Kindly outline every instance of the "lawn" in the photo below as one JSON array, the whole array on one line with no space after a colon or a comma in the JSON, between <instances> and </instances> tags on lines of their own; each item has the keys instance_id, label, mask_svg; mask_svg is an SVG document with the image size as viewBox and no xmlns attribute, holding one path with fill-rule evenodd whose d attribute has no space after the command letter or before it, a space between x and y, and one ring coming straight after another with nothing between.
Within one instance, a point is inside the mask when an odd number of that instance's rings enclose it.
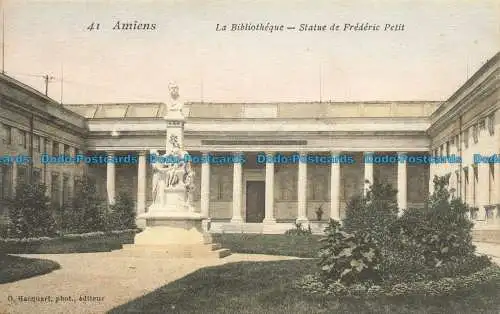
<instances>
[{"instance_id":1,"label":"lawn","mask_svg":"<svg viewBox=\"0 0 500 314\"><path fill-rule=\"evenodd\" d=\"M160 288L142 297L114 309L110 313L286 313L425 313L500 313L500 294L498 288L486 287L477 290L474 295L433 298L429 297L401 298L381 298L370 300L340 299L333 297L308 296L294 285L295 280L316 270L315 260L289 260L273 262L239 262L201 269L181 279Z\"/></svg>"},{"instance_id":2,"label":"lawn","mask_svg":"<svg viewBox=\"0 0 500 314\"><path fill-rule=\"evenodd\" d=\"M303 236L291 236L280 234L276 235L262 234L245 234L213 234L214 242L221 243L223 248L228 248L234 253L264 254L273 255L293 256L302 257L316 257L321 243L318 240L322 237L317 235Z\"/></svg>"},{"instance_id":3,"label":"lawn","mask_svg":"<svg viewBox=\"0 0 500 314\"><path fill-rule=\"evenodd\" d=\"M60 269L60 265L54 261L42 259L28 258L4 254L0 254L0 284L17 281L23 279L41 275L49 273L55 270Z\"/></svg>"}]
</instances>

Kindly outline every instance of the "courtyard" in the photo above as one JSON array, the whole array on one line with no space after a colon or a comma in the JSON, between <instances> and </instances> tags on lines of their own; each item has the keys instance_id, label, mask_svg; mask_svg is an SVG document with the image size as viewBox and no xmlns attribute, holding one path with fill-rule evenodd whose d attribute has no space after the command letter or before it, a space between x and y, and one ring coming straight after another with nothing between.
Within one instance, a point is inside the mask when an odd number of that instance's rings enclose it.
<instances>
[{"instance_id":1,"label":"courtyard","mask_svg":"<svg viewBox=\"0 0 500 314\"><path fill-rule=\"evenodd\" d=\"M181 313L312 313L366 313L472 313L476 311L483 313L497 313L500 306L498 302L498 291L479 291L474 295L428 298L384 298L366 301L308 296L294 286L294 281L317 268L316 261L312 259L317 249L314 245L316 238L233 234L219 236L218 240L235 253L223 259L187 259L161 258L149 256L132 256L121 250L101 253L51 254L38 254L16 255L21 257L48 260L60 265L59 269L46 274L0 285L0 313ZM476 243L478 253L489 254L496 263L500 263L500 244ZM296 252L297 257L278 255L293 252L293 247L298 248ZM260 251L271 255L240 253ZM281 247L274 246L280 239Z\"/></svg>"}]
</instances>

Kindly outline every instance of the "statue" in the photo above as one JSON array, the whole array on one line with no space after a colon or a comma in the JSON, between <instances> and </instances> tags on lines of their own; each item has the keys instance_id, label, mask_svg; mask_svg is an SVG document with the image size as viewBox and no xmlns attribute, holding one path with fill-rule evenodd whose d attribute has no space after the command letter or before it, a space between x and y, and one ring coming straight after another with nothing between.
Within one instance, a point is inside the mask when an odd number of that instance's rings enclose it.
<instances>
[{"instance_id":1,"label":"statue","mask_svg":"<svg viewBox=\"0 0 500 314\"><path fill-rule=\"evenodd\" d=\"M181 100L180 102L179 88L176 83L171 83L169 84L169 88L171 99L171 103L168 107L168 111L178 111L182 113L183 106L183 102Z\"/></svg>"}]
</instances>

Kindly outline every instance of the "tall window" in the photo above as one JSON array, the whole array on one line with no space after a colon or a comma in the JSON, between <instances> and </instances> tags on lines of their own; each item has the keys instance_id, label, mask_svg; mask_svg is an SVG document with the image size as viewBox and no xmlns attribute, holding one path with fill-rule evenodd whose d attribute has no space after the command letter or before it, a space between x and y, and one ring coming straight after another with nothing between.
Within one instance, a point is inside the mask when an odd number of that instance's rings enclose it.
<instances>
[{"instance_id":1,"label":"tall window","mask_svg":"<svg viewBox=\"0 0 500 314\"><path fill-rule=\"evenodd\" d=\"M51 176L51 201L54 206L60 206L59 191L60 193L60 185L59 174L55 173L52 173Z\"/></svg>"},{"instance_id":2,"label":"tall window","mask_svg":"<svg viewBox=\"0 0 500 314\"><path fill-rule=\"evenodd\" d=\"M34 168L33 171L33 183L38 184L42 182L41 177L41 169L37 168Z\"/></svg>"},{"instance_id":3,"label":"tall window","mask_svg":"<svg viewBox=\"0 0 500 314\"><path fill-rule=\"evenodd\" d=\"M0 165L0 199L6 199L10 198L11 194L12 184L12 167L8 165Z\"/></svg>"},{"instance_id":4,"label":"tall window","mask_svg":"<svg viewBox=\"0 0 500 314\"><path fill-rule=\"evenodd\" d=\"M57 155L61 154L59 152L59 143L55 141L53 141L52 144L52 155Z\"/></svg>"},{"instance_id":5,"label":"tall window","mask_svg":"<svg viewBox=\"0 0 500 314\"><path fill-rule=\"evenodd\" d=\"M463 188L464 193L463 198L465 203L466 201L466 204L468 200L468 196L469 178L469 172L467 167L463 169L464 173L464 184Z\"/></svg>"},{"instance_id":6,"label":"tall window","mask_svg":"<svg viewBox=\"0 0 500 314\"><path fill-rule=\"evenodd\" d=\"M491 114L488 118L488 130L490 135L492 135L494 134L494 130L495 126L494 119L495 113Z\"/></svg>"},{"instance_id":7,"label":"tall window","mask_svg":"<svg viewBox=\"0 0 500 314\"><path fill-rule=\"evenodd\" d=\"M474 143L478 143L479 129L477 124L473 126L473 139Z\"/></svg>"},{"instance_id":8,"label":"tall window","mask_svg":"<svg viewBox=\"0 0 500 314\"><path fill-rule=\"evenodd\" d=\"M67 206L69 203L71 197L70 184L69 180L69 176L65 175L63 177L63 187L62 185L63 191L63 206Z\"/></svg>"},{"instance_id":9,"label":"tall window","mask_svg":"<svg viewBox=\"0 0 500 314\"><path fill-rule=\"evenodd\" d=\"M24 165L18 165L17 174L17 184L22 184L27 183L28 177L28 168Z\"/></svg>"},{"instance_id":10,"label":"tall window","mask_svg":"<svg viewBox=\"0 0 500 314\"><path fill-rule=\"evenodd\" d=\"M493 204L493 200L495 184L495 163L491 162L490 164L489 162L489 204ZM497 167L499 166L497 163Z\"/></svg>"},{"instance_id":11,"label":"tall window","mask_svg":"<svg viewBox=\"0 0 500 314\"><path fill-rule=\"evenodd\" d=\"M476 206L477 204L477 186L479 181L478 178L478 170L477 166L473 166L473 196L472 194L473 201L473 205Z\"/></svg>"},{"instance_id":12,"label":"tall window","mask_svg":"<svg viewBox=\"0 0 500 314\"><path fill-rule=\"evenodd\" d=\"M464 147L467 148L468 148L469 144L469 131L468 129L463 132L463 139Z\"/></svg>"},{"instance_id":13,"label":"tall window","mask_svg":"<svg viewBox=\"0 0 500 314\"><path fill-rule=\"evenodd\" d=\"M6 143L9 145L13 144L12 143L12 128L9 126L5 125L5 131Z\"/></svg>"}]
</instances>

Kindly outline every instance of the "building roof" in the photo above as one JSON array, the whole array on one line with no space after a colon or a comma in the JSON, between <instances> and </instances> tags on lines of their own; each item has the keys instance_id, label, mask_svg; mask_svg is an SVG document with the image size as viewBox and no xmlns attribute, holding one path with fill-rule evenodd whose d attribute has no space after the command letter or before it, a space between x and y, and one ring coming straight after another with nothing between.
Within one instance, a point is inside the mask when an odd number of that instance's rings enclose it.
<instances>
[{"instance_id":1,"label":"building roof","mask_svg":"<svg viewBox=\"0 0 500 314\"><path fill-rule=\"evenodd\" d=\"M231 119L260 118L264 119L275 118L325 118L348 117L427 117L442 103L438 101L383 101L361 102L281 102L259 103L222 103L190 102L185 104L185 115L189 118L216 119ZM96 104L72 104L63 106L88 119L116 119L139 118L162 118L165 114L165 103L118 103Z\"/></svg>"}]
</instances>

